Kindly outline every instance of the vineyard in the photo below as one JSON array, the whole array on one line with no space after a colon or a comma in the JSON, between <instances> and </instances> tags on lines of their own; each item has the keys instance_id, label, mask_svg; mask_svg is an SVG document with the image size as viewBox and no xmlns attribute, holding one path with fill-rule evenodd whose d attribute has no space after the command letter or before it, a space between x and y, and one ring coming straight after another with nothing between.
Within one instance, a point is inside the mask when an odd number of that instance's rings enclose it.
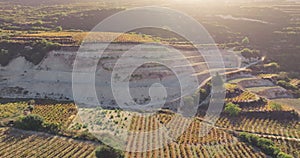
<instances>
[{"instance_id":1,"label":"vineyard","mask_svg":"<svg viewBox=\"0 0 300 158\"><path fill-rule=\"evenodd\" d=\"M16 117L22 114L23 114L23 112L27 107L27 103L23 102L18 102L20 103L14 103L0 104L0 122L3 119L7 118L11 118Z\"/></svg>"},{"instance_id":2,"label":"vineyard","mask_svg":"<svg viewBox=\"0 0 300 158\"><path fill-rule=\"evenodd\" d=\"M15 129L1 128L0 131L0 157L5 157L9 158L18 157L58 157L65 158L63 157L90 158L95 157L94 152L96 144L90 142L78 141L71 139L55 136L48 135L44 134L20 131ZM188 158L197 157L201 158L212 157L225 157L230 154L233 157L240 157L240 156L252 158L253 157L267 157L261 152L260 152L246 144L241 142L235 141L237 142L233 142L225 144L204 144L192 145L172 143L162 148L156 150L145 152L135 152L137 153L129 152L125 153L125 158L140 158L144 157L151 158L149 157L172 158Z\"/></svg>"},{"instance_id":3,"label":"vineyard","mask_svg":"<svg viewBox=\"0 0 300 158\"><path fill-rule=\"evenodd\" d=\"M149 158L153 157L166 158L200 158L215 157L217 158L226 157L229 155L232 157L259 158L263 158L267 156L261 152L260 152L246 144L241 142L233 142L235 143L231 143L219 145L204 145L206 144L191 145L172 143L165 147L157 150L146 152L133 153L131 152L126 153L125 157L128 158Z\"/></svg>"},{"instance_id":4,"label":"vineyard","mask_svg":"<svg viewBox=\"0 0 300 158\"><path fill-rule=\"evenodd\" d=\"M300 80L296 79L292 79L290 82L291 85L298 86L300 85Z\"/></svg>"},{"instance_id":5,"label":"vineyard","mask_svg":"<svg viewBox=\"0 0 300 158\"><path fill-rule=\"evenodd\" d=\"M70 125L77 113L77 109L75 104L73 103L69 103L65 104L59 104L41 105L35 105L33 110L32 113L35 114L39 115L44 118L46 122L58 123L63 125L66 127Z\"/></svg>"},{"instance_id":6,"label":"vineyard","mask_svg":"<svg viewBox=\"0 0 300 158\"><path fill-rule=\"evenodd\" d=\"M264 79L268 79L277 78L278 76L278 74L261 74L257 77Z\"/></svg>"},{"instance_id":7,"label":"vineyard","mask_svg":"<svg viewBox=\"0 0 300 158\"><path fill-rule=\"evenodd\" d=\"M283 158L300 157L300 0L218 0L164 0L131 0L127 1L113 0L64 0L0 0L0 158L115 158L115 154L102 152L120 152L109 147L121 147L125 158ZM224 82L226 90L220 89ZM185 116L187 112L195 116ZM131 106L135 103L141 105Z\"/></svg>"},{"instance_id":8,"label":"vineyard","mask_svg":"<svg viewBox=\"0 0 300 158\"><path fill-rule=\"evenodd\" d=\"M39 105L39 104L33 106L33 110L31 112L32 114L36 114L42 117L46 122L51 123L56 123L60 124L64 127L68 127L70 125L77 114L77 108L74 103L70 103L52 104L48 104ZM24 115L26 112L28 115L28 103L26 102L14 102L16 103L12 103L0 104L0 121L3 122L8 122L8 121L17 119L18 117Z\"/></svg>"},{"instance_id":9,"label":"vineyard","mask_svg":"<svg viewBox=\"0 0 300 158\"><path fill-rule=\"evenodd\" d=\"M88 142L78 141L71 139L55 136L40 133L26 132L20 130L8 128L0 128L0 157L10 158L21 157L53 157L66 158L70 157L79 158L94 157L94 152L96 144Z\"/></svg>"},{"instance_id":10,"label":"vineyard","mask_svg":"<svg viewBox=\"0 0 300 158\"><path fill-rule=\"evenodd\" d=\"M143 134L135 135L130 134L127 138L127 149L132 151L143 150L143 147L150 147L166 139L167 135L160 133L159 128L166 126L170 130L168 134L179 135L169 144L164 145L160 148L144 152L125 152L127 158L157 157L174 158L209 157L226 157L226 155L232 155L232 157L240 157L241 154L244 157L267 157L264 153L241 141L227 130L243 131L271 136L280 136L290 138L300 138L300 123L296 120L278 120L241 116L241 118L234 118L222 117L217 121L216 126L212 126L206 123L201 121L201 118L193 119L183 132L181 128L186 126L184 126L186 119L170 112L159 112L154 115L148 116L139 115L133 112L127 112L119 110L107 110L97 109L89 110L85 109L78 112L86 112L89 116L83 119L95 120L91 124L87 124L88 129L108 131L114 126L132 131L144 132L155 131L152 135ZM67 138L36 133L28 132L6 128L1 128L0 133L0 148L5 150L0 152L0 156L12 157L16 154L26 157L49 155L56 157L94 157L95 144L88 142L80 142ZM70 121L77 112L76 105L71 104L35 105L32 113L40 115L47 121L60 123L67 122L65 125L70 125ZM274 142L284 151L290 154L297 155L299 147L298 142L287 140L275 139ZM201 129L205 124L212 127L208 134L201 136ZM27 107L27 103L23 103L13 112L16 116L22 113L22 109ZM16 103L11 103L2 105L2 106L15 105L19 105ZM121 131L112 131L118 135ZM93 116L98 116L98 119L94 119Z\"/></svg>"},{"instance_id":11,"label":"vineyard","mask_svg":"<svg viewBox=\"0 0 300 158\"><path fill-rule=\"evenodd\" d=\"M240 118L232 118L222 117L217 121L216 126L234 130L249 132L264 134L271 135L288 137L293 138L300 138L300 123L296 120L278 120L262 118L257 118L244 116L240 116Z\"/></svg>"},{"instance_id":12,"label":"vineyard","mask_svg":"<svg viewBox=\"0 0 300 158\"><path fill-rule=\"evenodd\" d=\"M287 153L289 153L295 157L296 158L300 157L300 143L297 141L292 140L276 139L273 138L272 141L283 151Z\"/></svg>"},{"instance_id":13,"label":"vineyard","mask_svg":"<svg viewBox=\"0 0 300 158\"><path fill-rule=\"evenodd\" d=\"M236 103L248 103L257 101L261 98L255 94L248 91L246 91L244 92L238 96L233 98L226 98L226 101Z\"/></svg>"},{"instance_id":14,"label":"vineyard","mask_svg":"<svg viewBox=\"0 0 300 158\"><path fill-rule=\"evenodd\" d=\"M300 112L300 105L299 107L300 103L300 99L274 99L276 100L271 100L277 103L281 104L296 110L299 114Z\"/></svg>"},{"instance_id":15,"label":"vineyard","mask_svg":"<svg viewBox=\"0 0 300 158\"><path fill-rule=\"evenodd\" d=\"M181 129L184 127L187 120L182 117L175 114L165 114L161 113L150 116L141 116L134 113L129 113L116 110L93 110L95 114L99 114L104 118L100 124L99 120L95 120L97 125L101 125L101 129L96 127L98 126L89 124L88 126L91 128L104 131L109 129L117 135L120 134L111 126L115 125L122 129L127 127L126 122L130 122L127 130L138 132L143 134L130 134L127 138L127 150L134 151L143 151L145 152L125 152L125 158L148 158L152 157L169 158L188 158L197 157L201 158L212 157L226 157L226 155L232 155L232 157L238 157L242 155L245 157L266 157L265 154L244 143L239 141L237 138L225 131L217 128L212 127L212 128L207 135L201 136L201 122L199 119L195 119L188 125L186 129ZM166 144L161 148L156 149L154 145L163 142L169 137L158 129L163 126L168 127L169 131L168 134L175 135L179 133L179 137L169 144ZM93 120L93 112L87 110L83 110L89 114L91 120ZM146 133L152 131L156 131L150 135ZM152 146L154 150L144 151L145 149L151 149Z\"/></svg>"}]
</instances>

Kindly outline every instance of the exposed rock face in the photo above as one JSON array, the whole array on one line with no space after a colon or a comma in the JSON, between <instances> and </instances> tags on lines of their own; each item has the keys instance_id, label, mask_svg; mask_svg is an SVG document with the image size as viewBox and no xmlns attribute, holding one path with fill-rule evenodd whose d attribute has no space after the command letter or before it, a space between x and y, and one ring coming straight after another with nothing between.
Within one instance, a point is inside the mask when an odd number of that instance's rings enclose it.
<instances>
[{"instance_id":1,"label":"exposed rock face","mask_svg":"<svg viewBox=\"0 0 300 158\"><path fill-rule=\"evenodd\" d=\"M77 53L73 51L69 51L63 50L50 52L39 65L34 65L23 58L19 57L10 62L8 66L4 67L0 67L0 97L7 98L46 98L60 100L73 100L72 81L72 75L74 63ZM160 64L154 63L146 63L135 69L130 78L130 82L134 83L129 85L132 98L138 103L145 104L149 101L149 88L155 83L159 83L163 85L168 93L167 100L170 101L180 95L180 85L177 79L178 75L184 78L185 75L194 75L198 77L199 84L206 79L209 75L207 64L202 56L198 52L187 50L179 51L183 56L156 55L152 58L159 58ZM116 63L121 58L124 53L132 48L134 44L111 44L104 52L98 61L95 72L95 82L94 86L97 93L97 97L100 103L107 106L114 106L116 103L112 94L111 86L112 72ZM92 49L86 51L84 56L77 56L78 61L82 67L86 66L88 73L96 58L97 51ZM84 77L75 84L80 84L81 88L83 102L88 101L92 102L97 98L89 97L87 91L91 88L90 79ZM229 68L236 68L238 65L237 57L223 50L225 62L225 66ZM141 59L147 59L151 60L152 57L140 54L151 53L151 50L144 49L140 51L132 51L131 55L126 57L134 59L133 61L137 61ZM187 67L194 68L194 74L187 73ZM183 60L187 60L190 64L186 66ZM174 69L179 72L176 77ZM112 77L119 78L118 74ZM165 65L170 65L174 67L163 66Z\"/></svg>"}]
</instances>

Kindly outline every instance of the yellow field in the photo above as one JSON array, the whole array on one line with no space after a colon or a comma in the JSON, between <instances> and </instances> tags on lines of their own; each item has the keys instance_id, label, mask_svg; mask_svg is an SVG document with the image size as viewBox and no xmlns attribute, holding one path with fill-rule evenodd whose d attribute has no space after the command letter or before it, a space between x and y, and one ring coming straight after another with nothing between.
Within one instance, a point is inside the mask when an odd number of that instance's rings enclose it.
<instances>
[{"instance_id":1,"label":"yellow field","mask_svg":"<svg viewBox=\"0 0 300 158\"><path fill-rule=\"evenodd\" d=\"M112 41L117 42L142 42L140 43L149 42L153 42L157 41L157 40L150 36L145 35L131 34L125 34L109 32L41 32L43 33L33 34L25 34L21 36L24 37L44 37L57 38L72 37L72 39L76 41L77 44L79 44L83 41L88 42L108 42Z\"/></svg>"}]
</instances>

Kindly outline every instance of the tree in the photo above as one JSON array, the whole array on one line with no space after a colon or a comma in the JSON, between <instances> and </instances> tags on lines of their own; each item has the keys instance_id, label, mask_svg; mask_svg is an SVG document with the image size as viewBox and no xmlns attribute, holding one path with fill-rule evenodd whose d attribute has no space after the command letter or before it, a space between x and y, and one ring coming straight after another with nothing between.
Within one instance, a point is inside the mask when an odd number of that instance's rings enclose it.
<instances>
[{"instance_id":1,"label":"tree","mask_svg":"<svg viewBox=\"0 0 300 158\"><path fill-rule=\"evenodd\" d=\"M245 37L242 41L243 46L244 45L248 45L250 42L249 38L247 37Z\"/></svg>"},{"instance_id":2,"label":"tree","mask_svg":"<svg viewBox=\"0 0 300 158\"><path fill-rule=\"evenodd\" d=\"M224 83L224 81L220 74L217 72L212 78L212 86L214 86L221 87L219 86L223 87Z\"/></svg>"},{"instance_id":3,"label":"tree","mask_svg":"<svg viewBox=\"0 0 300 158\"><path fill-rule=\"evenodd\" d=\"M124 156L122 152L106 145L101 145L96 149L95 154L96 152L96 157L99 158L123 158Z\"/></svg>"},{"instance_id":4,"label":"tree","mask_svg":"<svg viewBox=\"0 0 300 158\"><path fill-rule=\"evenodd\" d=\"M183 105L184 106L180 107L181 114L185 117L193 117L195 113L195 112L197 109L195 108L197 104L195 103L195 99L191 96L187 96L183 97Z\"/></svg>"},{"instance_id":5,"label":"tree","mask_svg":"<svg viewBox=\"0 0 300 158\"><path fill-rule=\"evenodd\" d=\"M200 100L201 102L205 100L207 98L208 94L206 90L206 89L201 88L199 91L200 96Z\"/></svg>"},{"instance_id":6,"label":"tree","mask_svg":"<svg viewBox=\"0 0 300 158\"><path fill-rule=\"evenodd\" d=\"M229 114L231 116L236 116L241 112L241 108L238 106L240 105L234 104L230 102L231 103L226 104L224 112Z\"/></svg>"}]
</instances>

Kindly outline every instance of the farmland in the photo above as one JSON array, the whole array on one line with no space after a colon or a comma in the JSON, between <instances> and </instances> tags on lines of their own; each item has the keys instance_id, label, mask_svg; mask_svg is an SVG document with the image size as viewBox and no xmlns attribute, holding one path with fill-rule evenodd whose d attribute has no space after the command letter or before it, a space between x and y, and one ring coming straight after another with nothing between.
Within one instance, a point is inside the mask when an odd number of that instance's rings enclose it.
<instances>
[{"instance_id":1,"label":"farmland","mask_svg":"<svg viewBox=\"0 0 300 158\"><path fill-rule=\"evenodd\" d=\"M93 150L94 151L96 144L89 142L79 141L61 137L53 136L41 133L36 133L26 132L15 129L1 128L0 147L2 149L0 153L1 156L11 157L18 156L22 157L43 156L47 157L50 155L53 157L95 157ZM232 142L227 144L219 145L203 144L205 145L188 145L173 143L161 149L147 152L132 153L130 152L126 153L126 158L143 157L151 157L153 156L170 158L181 157L181 158L188 157L194 157L222 156L230 154L233 154L234 156L238 156L243 153L247 157L266 157L263 153L257 151L244 143L236 141L238 142ZM236 151L232 152L233 148Z\"/></svg>"},{"instance_id":2,"label":"farmland","mask_svg":"<svg viewBox=\"0 0 300 158\"><path fill-rule=\"evenodd\" d=\"M239 140L231 131L243 131L258 134L271 139L285 152L294 155L298 155L297 149L299 148L297 140L289 140L294 138L298 139L300 136L300 123L296 120L277 120L264 117L241 116L238 118L231 118L223 115L217 122L207 135L199 137L201 126L201 118L196 119L192 122L184 133L173 142L159 149L145 152L125 152L126 158L141 157L150 157L154 156L159 157L206 157L210 156L217 157L222 157L229 154L238 157L241 153L246 157L267 157L264 153ZM63 136L53 136L48 134L31 132L26 132L21 130L6 128L1 128L1 135L0 140L2 139L0 147L10 146L14 147L18 150L17 154L32 155L42 155L50 153L59 157L69 157L67 153L71 153L81 157L94 157L94 150L97 143L93 143L89 141L74 140ZM131 113L115 110L101 110L100 113L105 117L114 119L103 119L103 121L107 120L111 120L111 123L106 122L102 122L101 130L105 129L109 131L110 127L106 125L114 124L122 128L128 128L132 131L138 131L143 132L156 130L162 125L167 125L172 119L177 126L183 123L184 119L173 114L162 113L152 116L144 117ZM164 138L159 133L152 135L140 135L136 138L131 136L127 137L128 143L127 149L134 151L140 146L144 146L143 141L154 144ZM73 107L65 106L55 106L57 111L65 111ZM42 111L41 107L47 107L47 105L37 105L33 111ZM180 129L173 129L172 133L180 132ZM96 128L96 124L93 127L89 124L87 128ZM29 147L24 145L25 142L30 142ZM57 115L61 118L65 118L65 115ZM43 142L47 143L43 147L37 144L44 144ZM13 152L10 147L5 150ZM50 108L52 112L56 110ZM0 153L6 155L9 153ZM68 143L72 143L71 147ZM137 143L143 143L138 145ZM46 153L41 151L47 151Z\"/></svg>"},{"instance_id":3,"label":"farmland","mask_svg":"<svg viewBox=\"0 0 300 158\"><path fill-rule=\"evenodd\" d=\"M241 141L232 134L229 130L238 131L242 131L259 134L272 139L285 152L296 156L299 148L297 141L289 140L284 140L287 138L300 138L300 123L296 120L277 120L265 118L260 118L248 116L240 116L234 119L224 116L218 120L214 128L204 137L199 137L201 118L193 121L184 133L174 142L156 150L145 152L125 152L127 158L136 157L151 157L151 155L155 157L206 157L210 156L217 157L222 157L226 155L230 155L235 158L242 154L245 157L265 157L266 155L258 150ZM3 151L10 151L9 153L5 152L0 154L13 156L14 151L10 149L19 149L15 154L22 153L22 155L32 156L37 155L41 156L50 153L59 157L67 157L74 154L77 157L95 157L94 152L96 143L75 140L61 136L53 136L48 134L31 132L26 132L21 130L6 128L1 128L1 148L8 146L12 146ZM120 128L124 123L124 127L128 127L134 131L151 131L159 128L157 121L166 124L176 116L172 114L159 114L149 117L141 117L133 113L124 112L117 110L103 110L101 113L106 117L113 118L113 125L115 120ZM44 111L39 113L47 119L46 113L53 111L63 111L59 109L67 110L74 107L67 104L58 106L53 106L53 109L49 108L40 109L48 105L37 105L33 112L38 111ZM140 134L138 138L128 137L131 150L136 150L138 139L143 140L148 140L149 138L144 138ZM162 139L159 134L151 136L151 140L158 140ZM60 122L61 120L55 117L50 120ZM24 146L24 142L30 142L29 145L31 148ZM109 123L102 122L102 126L109 125ZM273 137L284 137L281 139L273 139ZM180 117L174 122L180 123ZM126 123L130 120L131 124L127 126ZM58 116L64 118L63 114ZM171 132L176 132L176 130Z\"/></svg>"},{"instance_id":4,"label":"farmland","mask_svg":"<svg viewBox=\"0 0 300 158\"><path fill-rule=\"evenodd\" d=\"M15 129L5 128L0 128L0 146L1 150L0 155L2 157L50 157L48 156L55 157L94 157L94 151L96 144L88 142L78 141L66 138L40 133L28 132Z\"/></svg>"},{"instance_id":5,"label":"farmland","mask_svg":"<svg viewBox=\"0 0 300 158\"><path fill-rule=\"evenodd\" d=\"M281 158L300 157L300 124L299 120L300 90L299 38L300 32L300 3L286 0L266 1L241 0L237 1L207 0L200 1L192 0L131 0L127 1L115 0L67 0L63 1L53 0L44 1L30 0L0 0L0 158L27 157L61 157L88 158L103 157L114 158L115 156L100 156L102 151L119 152L127 158L222 158L228 157L267 158L272 157ZM109 32L101 32L94 28L106 18L126 10L147 5L157 5L181 12L204 27L205 36L213 39L208 41L202 41L202 36L197 36L195 41L188 41L189 37L179 34L167 25L171 22L178 28L192 36L196 35L198 28L190 30L184 27L187 20L176 14L174 18L162 9L160 15L167 13L169 18L164 19L153 14L148 18L128 22L143 15L130 15L131 19L124 19L105 30ZM123 33L114 27L144 24L148 27L133 29ZM161 28L154 27L148 23L155 19ZM193 116L186 116L185 110L191 112ZM225 98L213 98L224 94ZM152 9L146 8L151 13Z\"/></svg>"},{"instance_id":6,"label":"farmland","mask_svg":"<svg viewBox=\"0 0 300 158\"><path fill-rule=\"evenodd\" d=\"M296 112L297 110L299 114L300 110L300 105L299 107L300 100L298 99L274 99L276 100L272 100L274 101L288 106L296 110Z\"/></svg>"}]
</instances>

